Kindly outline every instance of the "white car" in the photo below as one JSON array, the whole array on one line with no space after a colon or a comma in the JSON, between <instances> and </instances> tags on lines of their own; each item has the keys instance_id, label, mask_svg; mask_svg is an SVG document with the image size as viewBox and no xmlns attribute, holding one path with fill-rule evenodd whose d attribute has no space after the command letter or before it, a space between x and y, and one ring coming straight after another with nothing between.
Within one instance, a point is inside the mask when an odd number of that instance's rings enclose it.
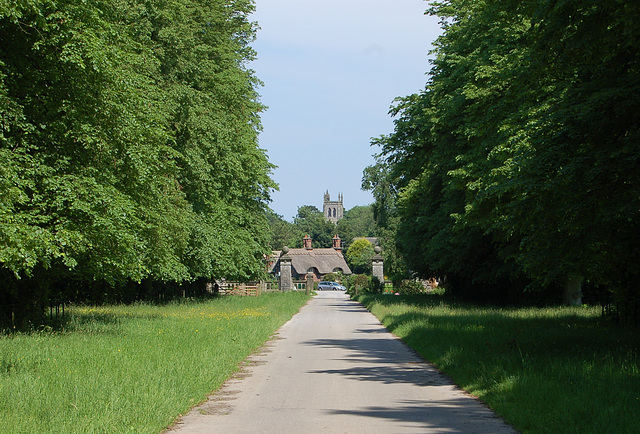
<instances>
[{"instance_id":1,"label":"white car","mask_svg":"<svg viewBox=\"0 0 640 434\"><path fill-rule=\"evenodd\" d=\"M318 283L317 290L338 290L345 291L346 289L345 287L336 282L324 281L322 281Z\"/></svg>"}]
</instances>

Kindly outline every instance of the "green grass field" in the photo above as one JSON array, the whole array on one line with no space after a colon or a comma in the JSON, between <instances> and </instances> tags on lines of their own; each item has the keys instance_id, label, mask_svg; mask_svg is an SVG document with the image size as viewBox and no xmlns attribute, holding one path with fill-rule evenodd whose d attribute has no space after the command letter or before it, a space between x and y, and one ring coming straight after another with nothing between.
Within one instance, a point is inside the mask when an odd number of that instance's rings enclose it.
<instances>
[{"instance_id":1,"label":"green grass field","mask_svg":"<svg viewBox=\"0 0 640 434\"><path fill-rule=\"evenodd\" d=\"M520 431L531 433L640 433L640 390L639 355L640 339L637 331L602 323L599 307L563 308L489 308L454 305L437 296L421 296L365 295L358 298L392 332L447 374L461 387L479 397Z\"/></svg>"},{"instance_id":2,"label":"green grass field","mask_svg":"<svg viewBox=\"0 0 640 434\"><path fill-rule=\"evenodd\" d=\"M26 334L0 335L0 433L86 433L159 432L174 421L177 416L202 401L238 369L239 363L258 348L309 299L303 292L266 294L259 297L223 297L205 302L187 302L160 306L141 304L132 306L74 307L67 310L67 321L62 331L45 330Z\"/></svg>"}]
</instances>

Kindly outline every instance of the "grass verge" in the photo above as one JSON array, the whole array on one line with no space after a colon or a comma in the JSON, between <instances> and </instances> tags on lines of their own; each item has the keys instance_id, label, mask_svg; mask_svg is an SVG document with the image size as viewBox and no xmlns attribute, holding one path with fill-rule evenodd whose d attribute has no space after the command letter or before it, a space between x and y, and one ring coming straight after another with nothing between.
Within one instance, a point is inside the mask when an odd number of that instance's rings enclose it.
<instances>
[{"instance_id":1,"label":"grass verge","mask_svg":"<svg viewBox=\"0 0 640 434\"><path fill-rule=\"evenodd\" d=\"M640 381L638 352L640 342L637 331L602 324L599 308L495 308L466 306L447 303L437 296L421 296L365 295L358 298L388 329L453 379L456 384L481 399L516 428L527 433L636 433L640 428Z\"/></svg>"},{"instance_id":2,"label":"grass verge","mask_svg":"<svg viewBox=\"0 0 640 434\"><path fill-rule=\"evenodd\" d=\"M203 400L237 370L239 363L260 346L309 299L303 292L265 294L259 297L225 297L205 302L190 302L159 306L143 304L133 306L71 307L64 331L44 330L32 333L0 336L0 432L77 433L120 432L156 433L172 423L175 418Z\"/></svg>"}]
</instances>

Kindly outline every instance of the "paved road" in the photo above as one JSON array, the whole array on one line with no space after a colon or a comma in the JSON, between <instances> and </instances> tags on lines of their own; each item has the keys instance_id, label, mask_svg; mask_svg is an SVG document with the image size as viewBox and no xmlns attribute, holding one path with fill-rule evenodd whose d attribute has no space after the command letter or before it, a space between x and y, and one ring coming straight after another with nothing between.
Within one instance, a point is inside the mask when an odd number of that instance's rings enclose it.
<instances>
[{"instance_id":1,"label":"paved road","mask_svg":"<svg viewBox=\"0 0 640 434\"><path fill-rule=\"evenodd\" d=\"M303 309L281 328L276 336L261 352L248 360L246 371L227 382L221 389L170 429L170 433L435 433L511 433L516 432L475 399L456 388L432 366L420 359L384 328L376 318L360 305L341 292L320 292Z\"/></svg>"}]
</instances>

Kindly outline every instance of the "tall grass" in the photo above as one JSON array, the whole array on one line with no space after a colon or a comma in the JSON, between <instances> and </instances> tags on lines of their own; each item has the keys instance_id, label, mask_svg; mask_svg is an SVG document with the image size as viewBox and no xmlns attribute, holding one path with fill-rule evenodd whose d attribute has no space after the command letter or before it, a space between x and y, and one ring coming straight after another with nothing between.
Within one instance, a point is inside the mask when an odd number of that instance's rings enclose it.
<instances>
[{"instance_id":1,"label":"tall grass","mask_svg":"<svg viewBox=\"0 0 640 434\"><path fill-rule=\"evenodd\" d=\"M463 306L444 302L441 297L433 296L400 297L391 295L365 295L358 299L378 317L385 326L452 378L460 387L479 397L520 431L532 433L640 433L640 380L638 351L640 342L637 331L602 323L599 308L494 308Z\"/></svg>"},{"instance_id":2,"label":"tall grass","mask_svg":"<svg viewBox=\"0 0 640 434\"><path fill-rule=\"evenodd\" d=\"M75 307L69 309L68 321L63 331L42 330L38 332L0 336L0 432L29 433L159 432L180 414L202 401L238 368L238 364L263 343L309 299L303 293L286 293L266 294L259 297L225 297L206 302L191 302L160 306L142 304L133 306Z\"/></svg>"}]
</instances>

